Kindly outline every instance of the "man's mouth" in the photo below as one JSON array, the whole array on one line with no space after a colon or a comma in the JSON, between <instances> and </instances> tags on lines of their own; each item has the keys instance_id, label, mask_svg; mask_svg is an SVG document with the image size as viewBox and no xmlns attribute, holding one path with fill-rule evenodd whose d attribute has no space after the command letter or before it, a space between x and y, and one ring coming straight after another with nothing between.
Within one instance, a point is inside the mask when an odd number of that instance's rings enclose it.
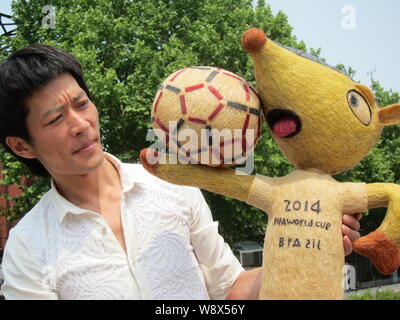
<instances>
[{"instance_id":1,"label":"man's mouth","mask_svg":"<svg viewBox=\"0 0 400 320\"><path fill-rule=\"evenodd\" d=\"M288 138L292 137L296 135L301 131L302 127L302 123L300 118L294 111L287 109L274 109L268 113L267 118L267 122L271 129L274 135L281 138Z\"/></svg>"},{"instance_id":2,"label":"man's mouth","mask_svg":"<svg viewBox=\"0 0 400 320\"><path fill-rule=\"evenodd\" d=\"M97 139L95 139L90 142L84 144L77 148L73 153L73 154L77 154L76 153L88 150L97 142Z\"/></svg>"}]
</instances>

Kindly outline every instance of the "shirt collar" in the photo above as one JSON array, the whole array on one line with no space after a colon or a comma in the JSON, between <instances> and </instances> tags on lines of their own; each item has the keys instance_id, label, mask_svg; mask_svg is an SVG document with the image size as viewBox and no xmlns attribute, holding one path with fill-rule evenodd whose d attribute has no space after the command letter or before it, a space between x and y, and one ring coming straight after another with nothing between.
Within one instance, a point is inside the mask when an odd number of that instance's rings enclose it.
<instances>
[{"instance_id":1,"label":"shirt collar","mask_svg":"<svg viewBox=\"0 0 400 320\"><path fill-rule=\"evenodd\" d=\"M63 197L58 191L56 187L53 179L51 179L51 184L50 195L54 201L56 213L61 224L65 216L69 213L73 214L92 213L91 211L81 208L72 203ZM130 191L134 186L135 182L142 182L141 175L135 175L129 170L128 170L122 162L114 156L108 153L104 152L105 157L113 163L117 169L119 174L122 188L122 193Z\"/></svg>"}]
</instances>

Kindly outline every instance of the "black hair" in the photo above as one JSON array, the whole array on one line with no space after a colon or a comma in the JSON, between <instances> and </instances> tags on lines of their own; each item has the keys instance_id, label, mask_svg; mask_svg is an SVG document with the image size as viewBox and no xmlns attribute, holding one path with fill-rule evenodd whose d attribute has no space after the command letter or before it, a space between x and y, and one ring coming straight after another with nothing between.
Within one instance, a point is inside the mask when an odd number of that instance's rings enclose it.
<instances>
[{"instance_id":1,"label":"black hair","mask_svg":"<svg viewBox=\"0 0 400 320\"><path fill-rule=\"evenodd\" d=\"M25 103L35 90L43 87L62 73L68 73L72 75L79 85L86 93L90 99L90 94L85 82L80 63L71 55L66 52L54 47L47 45L30 45L19 50L14 53L0 65L0 142L4 146L5 150L13 154L18 160L26 165L35 176L50 176L48 172L38 159L26 159L15 154L8 146L5 141L7 136L19 137L30 143L33 141L27 129L26 120L29 110Z\"/></svg>"}]
</instances>

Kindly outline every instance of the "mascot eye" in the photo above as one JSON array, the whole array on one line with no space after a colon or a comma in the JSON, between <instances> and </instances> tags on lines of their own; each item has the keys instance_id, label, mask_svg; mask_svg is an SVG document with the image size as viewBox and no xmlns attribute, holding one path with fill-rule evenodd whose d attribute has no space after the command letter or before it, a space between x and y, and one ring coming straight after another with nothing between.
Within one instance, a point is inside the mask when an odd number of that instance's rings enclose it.
<instances>
[{"instance_id":1,"label":"mascot eye","mask_svg":"<svg viewBox=\"0 0 400 320\"><path fill-rule=\"evenodd\" d=\"M350 90L348 94L347 98L349 106L353 113L358 119L361 122L365 125L369 125L371 121L371 112L370 107L368 103L364 97L358 92L354 90Z\"/></svg>"},{"instance_id":2,"label":"mascot eye","mask_svg":"<svg viewBox=\"0 0 400 320\"><path fill-rule=\"evenodd\" d=\"M358 107L359 105L357 96L353 93L351 93L350 96L350 105L353 107Z\"/></svg>"}]
</instances>

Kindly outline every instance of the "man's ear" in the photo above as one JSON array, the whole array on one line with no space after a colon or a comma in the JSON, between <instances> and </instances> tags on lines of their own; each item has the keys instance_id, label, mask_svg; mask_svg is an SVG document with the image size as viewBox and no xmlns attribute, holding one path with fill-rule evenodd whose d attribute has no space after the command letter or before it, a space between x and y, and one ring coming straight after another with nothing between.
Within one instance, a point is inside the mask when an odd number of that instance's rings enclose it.
<instances>
[{"instance_id":1,"label":"man's ear","mask_svg":"<svg viewBox=\"0 0 400 320\"><path fill-rule=\"evenodd\" d=\"M397 104L389 106L379 109L378 113L381 124L385 125L389 125L400 124L400 104Z\"/></svg>"},{"instance_id":2,"label":"man's ear","mask_svg":"<svg viewBox=\"0 0 400 320\"><path fill-rule=\"evenodd\" d=\"M32 146L32 145L27 142L23 139L18 137L12 137L8 136L5 141L9 148L17 155L24 158L31 159L37 158L37 155Z\"/></svg>"}]
</instances>

